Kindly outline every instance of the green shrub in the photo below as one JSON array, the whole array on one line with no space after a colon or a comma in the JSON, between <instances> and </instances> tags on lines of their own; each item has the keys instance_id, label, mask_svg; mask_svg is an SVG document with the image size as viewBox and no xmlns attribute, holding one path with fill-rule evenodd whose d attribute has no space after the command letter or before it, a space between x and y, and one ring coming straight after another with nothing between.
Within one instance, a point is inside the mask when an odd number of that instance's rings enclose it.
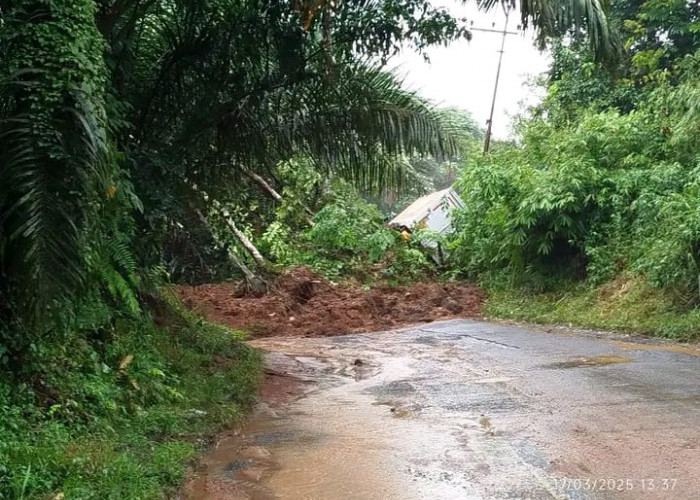
<instances>
[{"instance_id":1,"label":"green shrub","mask_svg":"<svg viewBox=\"0 0 700 500\"><path fill-rule=\"evenodd\" d=\"M694 163L680 163L656 130L659 118L651 108L623 115L616 112L585 113L573 127L557 128L539 119L523 124L522 146L510 146L475 160L465 168L458 185L467 204L455 217L456 232L448 245L458 272L479 279L503 272L514 285L526 285L538 291L554 290L558 280L587 278L592 283L602 283L627 270L643 275L652 285L684 289L687 296L698 297L698 280L700 273L700 215L698 169Z\"/></svg>"},{"instance_id":2,"label":"green shrub","mask_svg":"<svg viewBox=\"0 0 700 500\"><path fill-rule=\"evenodd\" d=\"M410 243L404 242L397 231L386 226L384 219L375 205L363 201L351 190L340 190L334 200L320 209L309 226L297 235L281 220L274 221L268 228L263 238L266 248L279 266L304 265L333 280L351 276L362 278L383 276L396 281L403 281L421 278L432 272L434 267L427 258L428 250L418 243L423 237L416 238Z\"/></svg>"},{"instance_id":3,"label":"green shrub","mask_svg":"<svg viewBox=\"0 0 700 500\"><path fill-rule=\"evenodd\" d=\"M44 499L60 493L71 499L163 499L164 493L177 487L182 479L186 464L197 452L197 439L239 420L254 397L259 374L260 356L241 342L241 333L206 323L172 305L168 305L162 302L157 309L167 318L168 328L156 327L152 322L126 318L115 321L112 326L91 331L72 330L36 341L26 359L31 367L22 373L4 372L0 382L0 499Z\"/></svg>"}]
</instances>

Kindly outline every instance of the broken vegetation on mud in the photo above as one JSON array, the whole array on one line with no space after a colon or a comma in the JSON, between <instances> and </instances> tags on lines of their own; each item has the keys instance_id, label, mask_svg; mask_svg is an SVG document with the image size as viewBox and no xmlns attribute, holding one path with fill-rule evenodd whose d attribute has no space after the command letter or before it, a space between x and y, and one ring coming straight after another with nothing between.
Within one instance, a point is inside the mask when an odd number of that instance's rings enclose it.
<instances>
[{"instance_id":1,"label":"broken vegetation on mud","mask_svg":"<svg viewBox=\"0 0 700 500\"><path fill-rule=\"evenodd\" d=\"M417 283L401 286L382 285L370 288L353 285L340 285L332 283L302 266L281 274L273 284L269 293L261 297L238 296L236 284L231 282L193 286L181 285L176 288L184 303L210 320L237 329L246 329L253 337L276 336L320 336L383 330L412 323L425 322L454 317L478 317L485 296L478 286L458 282L436 283Z\"/></svg>"}]
</instances>

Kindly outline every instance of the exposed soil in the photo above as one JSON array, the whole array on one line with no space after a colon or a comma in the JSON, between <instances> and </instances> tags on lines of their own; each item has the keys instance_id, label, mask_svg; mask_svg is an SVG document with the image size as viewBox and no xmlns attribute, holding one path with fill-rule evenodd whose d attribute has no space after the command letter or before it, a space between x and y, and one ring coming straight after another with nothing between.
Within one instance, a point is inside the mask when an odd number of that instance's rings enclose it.
<instances>
[{"instance_id":1,"label":"exposed soil","mask_svg":"<svg viewBox=\"0 0 700 500\"><path fill-rule=\"evenodd\" d=\"M477 286L461 283L417 283L405 286L379 286L368 289L356 286L335 285L305 268L295 268L279 276L268 294L261 297L236 297L236 283L209 284L194 286L178 286L177 290L185 304L211 320L235 328L248 330L253 337L278 336L300 336L313 337L383 330L418 322L427 322L455 317L478 317L484 298L483 291Z\"/></svg>"}]
</instances>

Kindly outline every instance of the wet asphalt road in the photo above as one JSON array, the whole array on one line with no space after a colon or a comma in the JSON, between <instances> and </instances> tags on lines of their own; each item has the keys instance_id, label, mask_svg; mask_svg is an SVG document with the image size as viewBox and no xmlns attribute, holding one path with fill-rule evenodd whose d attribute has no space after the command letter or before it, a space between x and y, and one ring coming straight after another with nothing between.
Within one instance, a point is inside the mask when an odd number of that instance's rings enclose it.
<instances>
[{"instance_id":1,"label":"wet asphalt road","mask_svg":"<svg viewBox=\"0 0 700 500\"><path fill-rule=\"evenodd\" d=\"M205 460L208 473L230 483L228 493L205 492L187 497L198 500L219 498L356 500L385 499L700 499L700 351L695 348L663 343L637 343L608 334L543 330L455 319L391 332L320 338L269 338L251 342L267 352L268 369L280 376L303 379L304 395L279 407L261 407L247 427Z\"/></svg>"}]
</instances>

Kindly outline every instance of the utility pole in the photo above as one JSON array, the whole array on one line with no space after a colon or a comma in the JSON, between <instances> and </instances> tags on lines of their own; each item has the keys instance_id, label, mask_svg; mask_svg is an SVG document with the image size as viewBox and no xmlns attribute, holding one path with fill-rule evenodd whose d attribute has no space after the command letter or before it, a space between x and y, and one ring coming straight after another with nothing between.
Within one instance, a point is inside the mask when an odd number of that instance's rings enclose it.
<instances>
[{"instance_id":1,"label":"utility pole","mask_svg":"<svg viewBox=\"0 0 700 500\"><path fill-rule=\"evenodd\" d=\"M502 38L495 82L489 118L487 122L487 126L484 144L484 154L488 153L490 146L492 131L492 125L500 74L506 38L508 34L518 34L515 32L511 32L507 31L509 17L510 11L510 7L505 7L505 21L503 29L501 32ZM473 28L471 30L489 32L497 32L497 30Z\"/></svg>"}]
</instances>

